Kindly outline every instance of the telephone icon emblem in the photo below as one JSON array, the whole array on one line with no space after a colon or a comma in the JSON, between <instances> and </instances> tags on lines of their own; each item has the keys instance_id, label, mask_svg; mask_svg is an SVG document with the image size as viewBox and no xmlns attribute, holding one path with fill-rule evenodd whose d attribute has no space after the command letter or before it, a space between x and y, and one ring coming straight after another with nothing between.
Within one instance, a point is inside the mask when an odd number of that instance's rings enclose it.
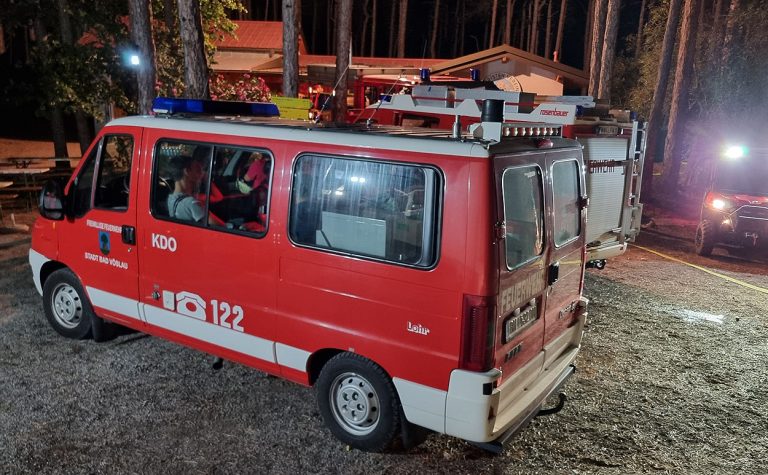
<instances>
[{"instance_id":1,"label":"telephone icon emblem","mask_svg":"<svg viewBox=\"0 0 768 475\"><path fill-rule=\"evenodd\" d=\"M206 302L198 295L187 291L183 291L176 294L176 311L180 314L200 320L206 321Z\"/></svg>"}]
</instances>

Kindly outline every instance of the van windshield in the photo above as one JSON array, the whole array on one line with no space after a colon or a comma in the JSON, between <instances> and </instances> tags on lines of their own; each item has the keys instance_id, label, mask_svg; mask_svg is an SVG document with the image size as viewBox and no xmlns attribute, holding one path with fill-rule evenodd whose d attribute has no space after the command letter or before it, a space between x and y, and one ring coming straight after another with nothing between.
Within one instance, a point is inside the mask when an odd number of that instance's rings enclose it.
<instances>
[{"instance_id":1,"label":"van windshield","mask_svg":"<svg viewBox=\"0 0 768 475\"><path fill-rule=\"evenodd\" d=\"M716 190L725 192L751 194L752 195L768 195L768 156L761 160L752 160L735 163L723 164L719 166L715 176L714 186Z\"/></svg>"}]
</instances>

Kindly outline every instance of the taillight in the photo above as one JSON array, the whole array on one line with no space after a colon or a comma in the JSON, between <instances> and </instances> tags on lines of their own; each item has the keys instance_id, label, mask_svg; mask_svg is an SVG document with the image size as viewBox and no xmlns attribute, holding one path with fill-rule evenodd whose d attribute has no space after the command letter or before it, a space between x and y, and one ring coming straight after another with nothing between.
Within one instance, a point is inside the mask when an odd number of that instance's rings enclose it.
<instances>
[{"instance_id":1,"label":"taillight","mask_svg":"<svg viewBox=\"0 0 768 475\"><path fill-rule=\"evenodd\" d=\"M495 322L494 299L490 297L464 295L463 308L462 337L460 360L460 368L472 371L488 371L493 365L493 346L495 331Z\"/></svg>"}]
</instances>

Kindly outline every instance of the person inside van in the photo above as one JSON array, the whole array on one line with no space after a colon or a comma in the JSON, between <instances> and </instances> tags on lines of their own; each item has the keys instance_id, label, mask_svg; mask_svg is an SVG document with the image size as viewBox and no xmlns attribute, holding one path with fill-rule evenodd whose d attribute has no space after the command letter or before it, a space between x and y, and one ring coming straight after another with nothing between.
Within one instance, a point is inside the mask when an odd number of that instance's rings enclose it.
<instances>
[{"instance_id":1,"label":"person inside van","mask_svg":"<svg viewBox=\"0 0 768 475\"><path fill-rule=\"evenodd\" d=\"M205 208L196 197L205 174L203 164L201 160L188 155L181 155L170 158L170 167L171 177L174 181L174 189L167 199L169 216L176 219L199 223L205 218ZM207 222L212 225L225 226L223 221L209 212Z\"/></svg>"},{"instance_id":2,"label":"person inside van","mask_svg":"<svg viewBox=\"0 0 768 475\"><path fill-rule=\"evenodd\" d=\"M268 183L268 173L266 169L268 165L269 161L264 159L263 155L258 152L253 152L249 158L247 169L242 177L238 177L237 183L237 187L240 192L244 194L248 194L253 191L261 187L266 187Z\"/></svg>"}]
</instances>

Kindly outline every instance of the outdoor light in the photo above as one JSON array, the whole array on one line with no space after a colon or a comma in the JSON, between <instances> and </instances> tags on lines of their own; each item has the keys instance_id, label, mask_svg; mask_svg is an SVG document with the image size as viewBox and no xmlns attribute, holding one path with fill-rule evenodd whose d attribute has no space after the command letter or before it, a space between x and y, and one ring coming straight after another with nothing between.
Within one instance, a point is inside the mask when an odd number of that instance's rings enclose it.
<instances>
[{"instance_id":1,"label":"outdoor light","mask_svg":"<svg viewBox=\"0 0 768 475\"><path fill-rule=\"evenodd\" d=\"M130 65L135 66L139 66L140 64L140 58L138 54L131 54L129 58L129 61Z\"/></svg>"},{"instance_id":2,"label":"outdoor light","mask_svg":"<svg viewBox=\"0 0 768 475\"><path fill-rule=\"evenodd\" d=\"M746 155L746 150L744 146L737 145L727 147L725 151L724 156L729 159L740 159Z\"/></svg>"}]
</instances>

